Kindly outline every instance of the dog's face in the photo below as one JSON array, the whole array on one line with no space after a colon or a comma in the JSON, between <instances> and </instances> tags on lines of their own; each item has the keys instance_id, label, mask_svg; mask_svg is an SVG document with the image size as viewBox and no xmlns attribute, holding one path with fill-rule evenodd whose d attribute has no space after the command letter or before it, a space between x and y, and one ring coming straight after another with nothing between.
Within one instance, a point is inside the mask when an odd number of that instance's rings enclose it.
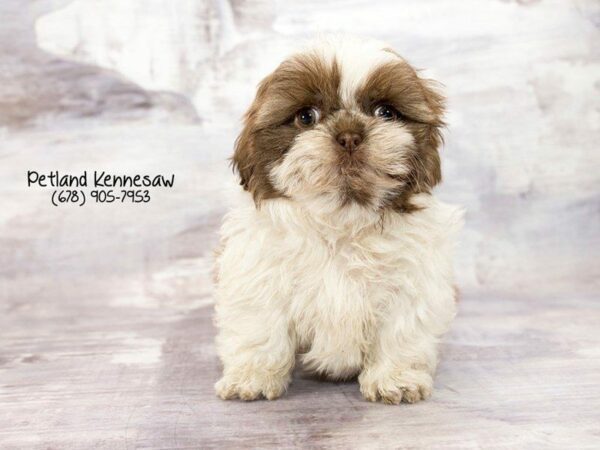
<instances>
[{"instance_id":1,"label":"dog's face","mask_svg":"<svg viewBox=\"0 0 600 450\"><path fill-rule=\"evenodd\" d=\"M389 208L404 212L412 210L410 197L416 193L429 191L441 178L438 148L441 142L443 99L432 87L431 82L420 78L408 63L383 44L351 38L336 38L323 41L306 51L292 56L261 82L254 102L246 115L244 128L236 143L233 164L239 172L243 187L252 193L256 202L269 198L284 197L306 204L328 204L340 209L352 203L377 211Z\"/></svg>"}]
</instances>

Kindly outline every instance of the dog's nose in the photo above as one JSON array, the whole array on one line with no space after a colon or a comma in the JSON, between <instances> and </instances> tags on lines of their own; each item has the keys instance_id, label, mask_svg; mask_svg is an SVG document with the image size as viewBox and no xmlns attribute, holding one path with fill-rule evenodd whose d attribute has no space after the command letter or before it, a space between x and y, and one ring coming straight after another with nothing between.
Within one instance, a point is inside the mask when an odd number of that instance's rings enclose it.
<instances>
[{"instance_id":1,"label":"dog's nose","mask_svg":"<svg viewBox=\"0 0 600 450\"><path fill-rule=\"evenodd\" d=\"M347 151L351 153L355 151L358 147L362 141L362 136L355 132L345 131L338 134L336 138L338 144L342 147Z\"/></svg>"}]
</instances>

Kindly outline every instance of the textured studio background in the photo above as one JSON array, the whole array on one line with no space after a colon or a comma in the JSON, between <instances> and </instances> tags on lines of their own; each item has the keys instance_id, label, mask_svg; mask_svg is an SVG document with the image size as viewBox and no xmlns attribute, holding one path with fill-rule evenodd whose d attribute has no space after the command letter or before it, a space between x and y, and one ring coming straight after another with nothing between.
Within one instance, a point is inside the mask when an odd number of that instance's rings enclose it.
<instances>
[{"instance_id":1,"label":"textured studio background","mask_svg":"<svg viewBox=\"0 0 600 450\"><path fill-rule=\"evenodd\" d=\"M489 448L592 448L597 446L600 279L600 11L599 0L401 0L302 0L0 0L0 448L226 448L231 445L287 448L313 442L314 448L371 448L375 442L388 447ZM467 209L467 222L458 251L456 273L463 296L457 320L444 342L435 395L431 402L393 410L361 401L356 384L331 384L295 379L286 399L243 405L218 401L211 388L220 371L213 347L211 257L219 224L237 185L227 164L242 115L251 102L257 82L303 39L328 31L352 32L386 40L414 65L445 84L449 101L443 163L445 179L436 194ZM175 188L153 190L151 203L52 207L49 189L27 188L26 170L79 174L84 170L104 170L114 174L176 174Z\"/></svg>"},{"instance_id":2,"label":"textured studio background","mask_svg":"<svg viewBox=\"0 0 600 450\"><path fill-rule=\"evenodd\" d=\"M113 124L122 132L149 125L147 131L122 136L111 145L115 170L128 166L132 156L126 144L143 147L161 135L174 156L156 155L157 168L175 172L180 184L193 184L198 191L187 212L198 215L220 206L219 179L208 181L202 171L183 171L188 161L222 163L230 154L241 116L253 97L255 84L302 40L320 32L347 31L387 40L414 65L445 84L449 102L447 142L443 151L445 182L437 191L445 200L465 205L468 214L457 273L463 290L487 289L541 295L597 288L600 268L596 261L599 249L600 205L600 88L599 5L593 1L458 1L399 2L337 1L307 1L117 0L32 1L28 9L22 2L3 0L4 16L14 16L0 31L5 67L0 75L7 78L0 89L1 117L4 124L67 130L87 128L90 122L101 122L101 128L85 132L105 134ZM194 130L180 128L183 124L194 123ZM180 155L186 150L193 146L194 155ZM122 130L124 120L132 126ZM23 133L14 138L22 142Z\"/></svg>"}]
</instances>

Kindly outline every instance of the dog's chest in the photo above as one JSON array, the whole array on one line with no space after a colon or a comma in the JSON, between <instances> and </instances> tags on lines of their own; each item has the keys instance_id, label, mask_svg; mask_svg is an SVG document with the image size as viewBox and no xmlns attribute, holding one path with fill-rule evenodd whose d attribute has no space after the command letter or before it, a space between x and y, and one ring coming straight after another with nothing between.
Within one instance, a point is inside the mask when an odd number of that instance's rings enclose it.
<instances>
[{"instance_id":1,"label":"dog's chest","mask_svg":"<svg viewBox=\"0 0 600 450\"><path fill-rule=\"evenodd\" d=\"M290 279L290 318L295 330L299 350L303 355L305 366L334 377L342 378L353 375L362 367L363 356L372 341L371 336L376 328L377 312L389 293L387 286L394 277L382 262L381 255L373 249L374 242L346 240L332 244L324 241L312 242L298 242L296 247L290 250L294 256L288 260Z\"/></svg>"}]
</instances>

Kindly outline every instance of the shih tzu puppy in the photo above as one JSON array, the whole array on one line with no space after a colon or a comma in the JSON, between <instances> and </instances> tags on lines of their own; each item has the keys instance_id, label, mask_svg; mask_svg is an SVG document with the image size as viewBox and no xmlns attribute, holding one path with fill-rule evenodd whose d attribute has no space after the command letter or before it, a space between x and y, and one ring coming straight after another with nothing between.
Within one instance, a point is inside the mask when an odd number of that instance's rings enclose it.
<instances>
[{"instance_id":1,"label":"shih tzu puppy","mask_svg":"<svg viewBox=\"0 0 600 450\"><path fill-rule=\"evenodd\" d=\"M441 179L439 150L442 140L444 100L433 82L423 78L398 54L381 42L340 36L324 38L286 60L260 83L256 97L245 117L245 125L238 139L232 161L243 185L242 203L227 214L221 229L221 242L215 265L217 350L224 367L222 378L214 386L221 399L274 399L286 392L296 360L307 370L335 380L357 376L361 392L367 400L394 404L419 401L431 395L437 359L435 346L455 315L455 295L451 257L454 238L462 223L462 210L435 200L430 191Z\"/></svg>"}]
</instances>

